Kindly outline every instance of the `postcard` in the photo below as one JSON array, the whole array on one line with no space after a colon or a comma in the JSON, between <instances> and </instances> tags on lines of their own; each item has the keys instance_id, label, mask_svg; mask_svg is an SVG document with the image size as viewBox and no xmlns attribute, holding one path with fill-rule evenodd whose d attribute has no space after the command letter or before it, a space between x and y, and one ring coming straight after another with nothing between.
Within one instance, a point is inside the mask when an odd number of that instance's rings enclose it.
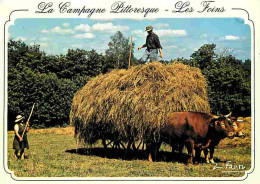
<instances>
[{"instance_id":1,"label":"postcard","mask_svg":"<svg viewBox=\"0 0 260 184\"><path fill-rule=\"evenodd\" d=\"M165 0L161 1L131 0L121 1L109 0L61 1L57 0L47 1L30 0L20 1L0 1L2 33L1 55L2 93L1 106L2 128L1 154L2 162L1 173L6 183L21 182L78 182L82 181L93 182L169 182L173 181L202 182L214 181L255 183L257 179L256 128L257 110L257 59L259 59L259 14L257 8L260 4L257 0L247 2L240 0L235 2L218 0L212 1L197 0L193 1L177 1Z\"/></svg>"}]
</instances>

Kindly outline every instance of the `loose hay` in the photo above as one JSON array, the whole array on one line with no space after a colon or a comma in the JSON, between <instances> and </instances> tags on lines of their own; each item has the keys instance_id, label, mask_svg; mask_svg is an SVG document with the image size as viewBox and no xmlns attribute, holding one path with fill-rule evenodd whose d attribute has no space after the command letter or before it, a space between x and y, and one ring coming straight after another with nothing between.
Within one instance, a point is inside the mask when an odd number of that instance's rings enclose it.
<instances>
[{"instance_id":1,"label":"loose hay","mask_svg":"<svg viewBox=\"0 0 260 184\"><path fill-rule=\"evenodd\" d=\"M95 77L86 84L83 88L76 92L73 101L70 114L70 122L75 128L75 137L82 139L89 144L95 143L100 138L115 140L119 140L125 142L136 140L141 140L145 142L150 139L154 139L158 138L161 126L171 112L182 111L189 111L210 113L210 109L207 97L206 84L205 78L198 68L191 67L180 63L176 64L171 64L165 65L158 62L153 62L148 64L136 66L127 70L114 70L109 73Z\"/></svg>"}]
</instances>

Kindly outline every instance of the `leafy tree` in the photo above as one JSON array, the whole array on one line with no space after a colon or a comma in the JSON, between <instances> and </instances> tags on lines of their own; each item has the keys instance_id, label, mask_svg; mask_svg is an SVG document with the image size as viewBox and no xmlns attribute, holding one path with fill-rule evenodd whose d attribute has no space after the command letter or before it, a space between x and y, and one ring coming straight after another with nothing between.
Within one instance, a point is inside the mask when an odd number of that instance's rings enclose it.
<instances>
[{"instance_id":1,"label":"leafy tree","mask_svg":"<svg viewBox=\"0 0 260 184\"><path fill-rule=\"evenodd\" d=\"M215 44L205 44L191 55L192 60L193 58L193 63L194 67L199 67L203 72L204 68L206 70L211 68L214 63L214 59L216 56L214 51L216 46Z\"/></svg>"},{"instance_id":2,"label":"leafy tree","mask_svg":"<svg viewBox=\"0 0 260 184\"><path fill-rule=\"evenodd\" d=\"M77 76L88 76L93 77L101 73L102 67L103 56L99 54L94 50L88 51L81 49L77 49L75 50L69 49L66 55L66 58L62 59L60 59L61 63L60 65L61 65L62 70L60 74L59 73L60 77L65 78L71 78Z\"/></svg>"},{"instance_id":3,"label":"leafy tree","mask_svg":"<svg viewBox=\"0 0 260 184\"><path fill-rule=\"evenodd\" d=\"M212 112L217 114L220 113L227 113L231 111L233 112L233 115L240 116L247 116L251 114L251 99L250 101L251 95L250 78L250 74L243 69L243 63L235 58L234 56L226 54L216 54L215 51L216 44L206 44L193 53L190 60L184 59L179 59L179 61L192 66L201 68L202 73L206 76L208 87L208 94Z\"/></svg>"},{"instance_id":4,"label":"leafy tree","mask_svg":"<svg viewBox=\"0 0 260 184\"><path fill-rule=\"evenodd\" d=\"M242 67L242 62L238 60L232 56L228 56L224 57L217 58L216 64L216 68L213 70L208 72L208 80L210 84L210 89L209 93L211 102L211 104L214 104L215 110L219 109L223 112L228 112L232 111L234 115L241 116L250 115L250 109L251 99L250 101L251 95L250 82L246 73Z\"/></svg>"},{"instance_id":5,"label":"leafy tree","mask_svg":"<svg viewBox=\"0 0 260 184\"><path fill-rule=\"evenodd\" d=\"M130 47L129 38L124 37L124 35L119 31L110 37L112 39L111 40L108 44L108 48L105 53L106 53L106 61L104 64L104 66L103 71L106 72L114 68L128 68L129 59L129 55ZM132 46L131 55L131 63L136 65L137 61L134 57L134 46L135 44L133 42Z\"/></svg>"},{"instance_id":6,"label":"leafy tree","mask_svg":"<svg viewBox=\"0 0 260 184\"><path fill-rule=\"evenodd\" d=\"M17 114L28 115L33 103L36 103L35 111L33 115L33 122L34 126L41 127L61 125L68 124L70 108L74 93L84 85L86 81L102 72L102 65L104 61L104 57L93 50L88 51L80 49L73 50L69 49L66 55L61 54L56 56L52 55L47 55L41 51L39 45L27 45L21 41L10 40L8 43L8 110L9 128L13 129L13 123Z\"/></svg>"},{"instance_id":7,"label":"leafy tree","mask_svg":"<svg viewBox=\"0 0 260 184\"><path fill-rule=\"evenodd\" d=\"M62 77L59 74L61 73L63 69L62 64L62 60L63 62L65 57L62 55L58 56L50 55L45 55L42 60L42 63L44 66L42 70L39 71L42 73L55 73L59 76L57 77Z\"/></svg>"},{"instance_id":8,"label":"leafy tree","mask_svg":"<svg viewBox=\"0 0 260 184\"><path fill-rule=\"evenodd\" d=\"M242 66L245 71L246 71L249 78L250 80L251 78L251 61L252 60L248 59L244 61L246 62L243 63L243 66Z\"/></svg>"},{"instance_id":9,"label":"leafy tree","mask_svg":"<svg viewBox=\"0 0 260 184\"><path fill-rule=\"evenodd\" d=\"M35 111L32 118L34 126L52 126L68 124L71 101L74 93L84 85L90 78L114 68L128 68L129 50L130 50L129 39L123 36L122 32L118 32L111 37L111 41L108 43L109 47L105 55L98 54L95 50L69 49L66 55L46 55L44 51L40 51L40 45L26 45L24 42L11 40L8 43L8 112L9 128L13 128L13 123L17 114L29 115L32 104L36 103ZM231 111L235 114L240 115L250 115L250 85L251 61L247 60L243 63L232 56L228 54L215 54L215 44L208 44L203 46L191 55L191 59L178 58L176 62L182 62L189 65L201 68L203 74L207 77L209 98L213 114L218 112L225 113ZM133 65L138 64L137 59L133 56L134 44L133 44L131 64Z\"/></svg>"},{"instance_id":10,"label":"leafy tree","mask_svg":"<svg viewBox=\"0 0 260 184\"><path fill-rule=\"evenodd\" d=\"M45 55L45 53L41 51L40 50L40 46L38 45L30 45L32 46L27 45L23 42L21 40L17 41L15 41L11 39L8 43L8 67L11 68L16 67L16 66L19 62L23 62L25 66L29 67L33 70L38 71L42 71L45 63L42 62Z\"/></svg>"},{"instance_id":11,"label":"leafy tree","mask_svg":"<svg viewBox=\"0 0 260 184\"><path fill-rule=\"evenodd\" d=\"M73 95L76 89L75 84L71 80L65 79L60 79L53 73L49 74L45 74L35 73L28 67L24 66L18 70L14 68L9 72L8 93L8 115L10 120L9 125L12 126L16 115L19 114L28 115L31 107L33 103L36 103L35 111L33 115L33 125L36 126L42 125L43 126L54 126L58 124L60 125L68 123L69 114L70 106L72 101Z\"/></svg>"},{"instance_id":12,"label":"leafy tree","mask_svg":"<svg viewBox=\"0 0 260 184\"><path fill-rule=\"evenodd\" d=\"M104 59L105 61L104 56L101 56L103 55L97 53L93 48L91 51L88 51L86 57L87 55L87 76L92 77L96 76L102 72L102 66Z\"/></svg>"}]
</instances>

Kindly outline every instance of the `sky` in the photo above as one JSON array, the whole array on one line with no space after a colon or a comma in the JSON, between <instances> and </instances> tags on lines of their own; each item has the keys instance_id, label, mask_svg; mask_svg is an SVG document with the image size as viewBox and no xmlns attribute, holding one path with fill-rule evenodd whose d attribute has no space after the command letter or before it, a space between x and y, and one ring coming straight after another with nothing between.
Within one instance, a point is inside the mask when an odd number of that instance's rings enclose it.
<instances>
[{"instance_id":1,"label":"sky","mask_svg":"<svg viewBox=\"0 0 260 184\"><path fill-rule=\"evenodd\" d=\"M234 18L169 18L147 19L88 19L84 18L66 19L36 19L29 18L25 19L16 19L14 25L11 25L8 30L8 37L17 40L21 40L28 44L39 44L41 50L53 55L66 54L68 49L81 49L90 50L94 49L99 53L104 53L107 48L110 37L118 31L122 32L124 36L129 37L133 36L133 41L135 45L134 55L139 59L144 53L145 49L137 51L137 48L145 43L146 37L145 27L152 24L154 31L159 37L163 50L163 55L166 60L175 59L179 57L189 59L191 54L205 44L209 44L214 43L218 52L227 50L238 59L242 60L251 59L251 33L250 26L244 23L244 19Z\"/></svg>"}]
</instances>

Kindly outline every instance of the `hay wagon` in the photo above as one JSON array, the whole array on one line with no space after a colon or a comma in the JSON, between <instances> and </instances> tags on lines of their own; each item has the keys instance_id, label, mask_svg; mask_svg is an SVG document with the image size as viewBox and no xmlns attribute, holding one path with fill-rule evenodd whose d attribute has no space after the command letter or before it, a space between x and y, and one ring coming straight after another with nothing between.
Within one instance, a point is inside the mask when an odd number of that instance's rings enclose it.
<instances>
[{"instance_id":1,"label":"hay wagon","mask_svg":"<svg viewBox=\"0 0 260 184\"><path fill-rule=\"evenodd\" d=\"M129 148L138 149L142 142L147 144L156 143L160 136L160 129L171 112L185 111L202 112L209 113L210 109L207 97L206 82L205 78L198 68L188 66L180 63L174 64L163 64L159 62L155 62L144 65L138 65L127 70L121 69L116 69L106 74L102 74L90 80L83 88L76 92L72 103L70 115L70 121L71 125L75 126L75 137L81 141L91 145L101 139L105 149L107 146Z\"/></svg>"}]
</instances>

